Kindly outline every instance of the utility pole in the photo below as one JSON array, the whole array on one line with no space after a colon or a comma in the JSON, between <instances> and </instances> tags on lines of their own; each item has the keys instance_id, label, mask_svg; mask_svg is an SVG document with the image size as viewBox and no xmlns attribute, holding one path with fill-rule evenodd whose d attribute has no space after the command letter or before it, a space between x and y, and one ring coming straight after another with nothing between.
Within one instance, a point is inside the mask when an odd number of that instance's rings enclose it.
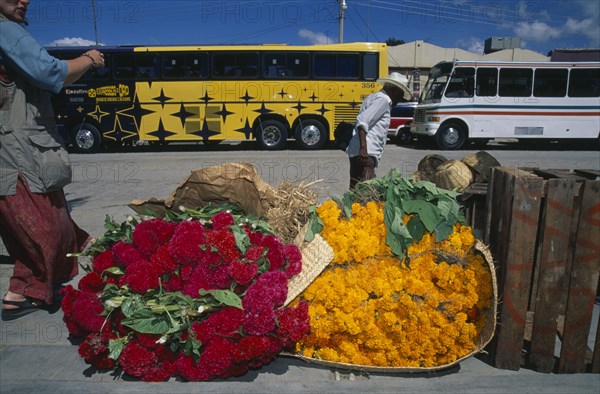
<instances>
[{"instance_id":1,"label":"utility pole","mask_svg":"<svg viewBox=\"0 0 600 394\"><path fill-rule=\"evenodd\" d=\"M91 1L92 5L93 13L93 18L94 30L95 36L96 46L98 46L98 40L97 23L97 19L95 1L93 0Z\"/></svg>"},{"instance_id":2,"label":"utility pole","mask_svg":"<svg viewBox=\"0 0 600 394\"><path fill-rule=\"evenodd\" d=\"M340 4L339 11L339 36L338 41L339 43L343 43L343 31L344 17L344 13L347 8L347 5L345 0L338 0L339 4Z\"/></svg>"}]
</instances>

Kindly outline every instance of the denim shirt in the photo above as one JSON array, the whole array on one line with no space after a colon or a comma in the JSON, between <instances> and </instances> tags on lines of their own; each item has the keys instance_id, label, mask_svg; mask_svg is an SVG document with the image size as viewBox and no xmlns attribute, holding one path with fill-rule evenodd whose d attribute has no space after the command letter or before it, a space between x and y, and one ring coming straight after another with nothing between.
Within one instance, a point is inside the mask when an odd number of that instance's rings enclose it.
<instances>
[{"instance_id":1,"label":"denim shirt","mask_svg":"<svg viewBox=\"0 0 600 394\"><path fill-rule=\"evenodd\" d=\"M0 196L14 195L19 174L23 176L32 192L42 193L60 189L71 181L71 169L69 159L55 123L53 110L50 99L50 92L59 92L64 83L68 69L67 63L54 58L45 51L22 26L7 19L0 13Z\"/></svg>"},{"instance_id":2,"label":"denim shirt","mask_svg":"<svg viewBox=\"0 0 600 394\"><path fill-rule=\"evenodd\" d=\"M358 156L360 148L360 142L357 129L360 125L366 132L367 151L369 155L374 157L377 166L381 158L387 139L388 130L390 122L390 117L392 102L391 98L382 90L368 96L362 104L358 116L353 135L346 152L350 158Z\"/></svg>"}]
</instances>

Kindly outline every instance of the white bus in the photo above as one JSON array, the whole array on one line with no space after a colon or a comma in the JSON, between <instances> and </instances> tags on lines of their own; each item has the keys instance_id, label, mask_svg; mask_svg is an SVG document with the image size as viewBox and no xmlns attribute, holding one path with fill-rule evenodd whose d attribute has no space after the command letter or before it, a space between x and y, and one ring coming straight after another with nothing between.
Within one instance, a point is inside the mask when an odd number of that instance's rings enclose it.
<instances>
[{"instance_id":1,"label":"white bus","mask_svg":"<svg viewBox=\"0 0 600 394\"><path fill-rule=\"evenodd\" d=\"M432 68L416 109L411 130L419 139L433 139L441 149L460 149L468 141L484 143L495 138L508 138L521 140L542 139L556 140L565 139L594 139L596 144L600 136L600 62L509 62L473 61L440 62Z\"/></svg>"}]
</instances>

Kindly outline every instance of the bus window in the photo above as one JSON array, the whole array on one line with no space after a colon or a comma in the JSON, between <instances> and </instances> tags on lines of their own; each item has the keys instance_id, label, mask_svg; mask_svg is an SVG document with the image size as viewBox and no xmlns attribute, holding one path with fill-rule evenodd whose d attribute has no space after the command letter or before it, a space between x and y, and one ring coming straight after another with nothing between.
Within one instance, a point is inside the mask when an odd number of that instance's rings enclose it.
<instances>
[{"instance_id":1,"label":"bus window","mask_svg":"<svg viewBox=\"0 0 600 394\"><path fill-rule=\"evenodd\" d=\"M495 68L478 68L476 75L476 96L497 96L498 74L498 70Z\"/></svg>"},{"instance_id":2,"label":"bus window","mask_svg":"<svg viewBox=\"0 0 600 394\"><path fill-rule=\"evenodd\" d=\"M158 76L158 54L150 52L152 53L135 53L136 63L136 78L145 79L156 79Z\"/></svg>"},{"instance_id":3,"label":"bus window","mask_svg":"<svg viewBox=\"0 0 600 394\"><path fill-rule=\"evenodd\" d=\"M294 53L273 52L263 54L263 75L267 78L304 78L309 76L309 57L308 53L302 52Z\"/></svg>"},{"instance_id":4,"label":"bus window","mask_svg":"<svg viewBox=\"0 0 600 394\"><path fill-rule=\"evenodd\" d=\"M535 97L564 97L566 94L568 69L536 69L534 77L534 88L533 93Z\"/></svg>"},{"instance_id":5,"label":"bus window","mask_svg":"<svg viewBox=\"0 0 600 394\"><path fill-rule=\"evenodd\" d=\"M331 79L343 79L354 78L358 79L360 75L359 62L359 54L342 54L316 53L314 56L314 75L316 78Z\"/></svg>"},{"instance_id":6,"label":"bus window","mask_svg":"<svg viewBox=\"0 0 600 394\"><path fill-rule=\"evenodd\" d=\"M500 68L499 89L499 95L507 97L531 97L533 69L513 68Z\"/></svg>"},{"instance_id":7,"label":"bus window","mask_svg":"<svg viewBox=\"0 0 600 394\"><path fill-rule=\"evenodd\" d=\"M208 56L206 53L198 52L166 52L161 55L161 67L163 78L168 79L177 79L190 80L206 78L208 73Z\"/></svg>"},{"instance_id":8,"label":"bus window","mask_svg":"<svg viewBox=\"0 0 600 394\"><path fill-rule=\"evenodd\" d=\"M169 53L163 54L161 64L162 62L161 68L163 77L167 79L179 79L185 76L184 66L185 60L185 54L183 53L173 52L175 53Z\"/></svg>"},{"instance_id":9,"label":"bus window","mask_svg":"<svg viewBox=\"0 0 600 394\"><path fill-rule=\"evenodd\" d=\"M257 53L229 52L218 52L213 54L213 75L217 77L236 79L234 78L249 78L258 76L258 72L259 62Z\"/></svg>"},{"instance_id":10,"label":"bus window","mask_svg":"<svg viewBox=\"0 0 600 394\"><path fill-rule=\"evenodd\" d=\"M569 91L569 97L600 97L600 69L572 69L570 75L568 93Z\"/></svg>"},{"instance_id":11,"label":"bus window","mask_svg":"<svg viewBox=\"0 0 600 394\"><path fill-rule=\"evenodd\" d=\"M364 54L363 61L363 76L365 80L376 80L378 77L378 58L377 54L369 53Z\"/></svg>"},{"instance_id":12,"label":"bus window","mask_svg":"<svg viewBox=\"0 0 600 394\"><path fill-rule=\"evenodd\" d=\"M473 86L475 72L474 68L458 67L454 71L446 89L445 96L453 98L464 97L473 97Z\"/></svg>"},{"instance_id":13,"label":"bus window","mask_svg":"<svg viewBox=\"0 0 600 394\"><path fill-rule=\"evenodd\" d=\"M114 76L117 79L129 79L134 77L134 60L133 53L114 53L112 56L112 64Z\"/></svg>"}]
</instances>

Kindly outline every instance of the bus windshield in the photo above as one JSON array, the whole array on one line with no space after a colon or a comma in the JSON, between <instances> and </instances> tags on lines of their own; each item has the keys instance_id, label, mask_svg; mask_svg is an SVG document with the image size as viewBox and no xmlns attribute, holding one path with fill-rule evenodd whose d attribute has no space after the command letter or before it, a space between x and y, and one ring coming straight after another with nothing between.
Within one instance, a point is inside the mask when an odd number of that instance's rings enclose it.
<instances>
[{"instance_id":1,"label":"bus windshield","mask_svg":"<svg viewBox=\"0 0 600 394\"><path fill-rule=\"evenodd\" d=\"M453 65L451 62L436 65L431 69L430 74L419 101L420 104L435 103L440 102L442 97L443 91L448 81Z\"/></svg>"}]
</instances>

